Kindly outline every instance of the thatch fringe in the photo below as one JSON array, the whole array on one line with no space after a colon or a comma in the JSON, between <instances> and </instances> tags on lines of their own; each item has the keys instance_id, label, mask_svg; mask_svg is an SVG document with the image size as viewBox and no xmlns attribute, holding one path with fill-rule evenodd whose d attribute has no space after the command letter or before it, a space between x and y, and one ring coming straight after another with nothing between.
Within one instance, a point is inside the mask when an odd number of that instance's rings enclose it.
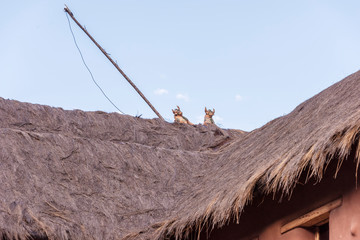
<instances>
[{"instance_id":1,"label":"thatch fringe","mask_svg":"<svg viewBox=\"0 0 360 240\"><path fill-rule=\"evenodd\" d=\"M222 227L232 219L238 220L244 207L251 202L256 187L260 186L264 194L273 194L281 192L283 196L290 196L304 171L308 170L307 180L312 179L321 180L330 161L337 161L337 168L334 174L335 179L342 165L355 148L356 152L355 158L356 168L353 174L357 174L360 158L359 134L360 130L360 113L359 108L360 104L357 95L360 90L360 73L357 72L302 104L288 115L270 122L262 128L248 134L240 140L232 143L218 151L223 153L232 152L218 157L218 162L226 162L219 170L219 174L210 175L206 179L209 183L201 187L207 189L208 199L197 200L198 209L191 205L192 198L180 206L177 219L163 223L161 228L156 229L157 234L151 239L163 239L167 236L174 236L178 239L186 238L203 227L205 223L210 223L212 227ZM234 163L245 163L242 159L244 153L249 156L248 160L252 162L257 167L253 173L250 166L248 169L251 173L246 179L242 180L240 185L228 178L231 181L235 183L232 187L232 191L218 191L212 196L211 186L217 181L221 184L224 173L233 174L233 169L243 169L247 166L234 167ZM262 149L254 155L255 142L262 145ZM267 153L270 157L270 165L261 160ZM285 147L275 143L278 139ZM276 148L282 148L281 152L272 150ZM259 160L265 164L259 165L255 164ZM287 144L288 139L296 145ZM186 205L191 211L186 212ZM227 171L221 171L223 167ZM237 157L233 156L238 153Z\"/></svg>"},{"instance_id":2,"label":"thatch fringe","mask_svg":"<svg viewBox=\"0 0 360 240\"><path fill-rule=\"evenodd\" d=\"M195 219L184 222L180 219L162 223L161 227L156 229L156 234L153 239L164 239L164 236L175 236L175 240L182 239L187 239L191 233L197 232L200 240L200 234L204 228L204 224L210 222L212 226L206 228L210 230L216 228L220 228L227 224L230 220L235 218L237 222L244 207L251 202L255 186L262 182L268 182L263 188L266 194L282 192L283 195L290 195L304 170L308 168L311 172L307 179L308 180L315 177L320 182L322 178L326 167L330 162L330 159L338 159L337 168L334 177L336 178L343 162L349 155L354 144L357 144L356 153L356 170L353 172L357 175L360 159L360 142L358 138L360 131L360 121L356 125L347 129L346 128L336 133L327 143L332 146L331 151L326 149L319 149L315 152L316 146L312 145L308 152L302 157L301 164L293 176L283 175L286 164L289 160L289 156L280 161L275 169L272 169L270 175L263 179L269 169L262 173L255 175L245 183L245 189L240 189L237 194L231 209L225 210L224 216L220 221L212 216L215 210L213 208L217 198L211 200L204 213ZM132 240L137 238L128 238Z\"/></svg>"}]
</instances>

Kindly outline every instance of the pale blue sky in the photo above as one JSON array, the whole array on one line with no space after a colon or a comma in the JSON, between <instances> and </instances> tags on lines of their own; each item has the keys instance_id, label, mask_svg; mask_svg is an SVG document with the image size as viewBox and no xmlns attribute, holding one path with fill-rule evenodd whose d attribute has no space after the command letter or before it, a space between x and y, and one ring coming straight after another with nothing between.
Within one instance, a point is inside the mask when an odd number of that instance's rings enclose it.
<instances>
[{"instance_id":1,"label":"pale blue sky","mask_svg":"<svg viewBox=\"0 0 360 240\"><path fill-rule=\"evenodd\" d=\"M203 120L205 106L216 109L216 121L221 127L252 130L275 118L288 113L300 103L360 68L360 1L354 1L309 0L285 1L209 1L184 0L180 1L140 1L134 0L100 1L60 0L36 1L8 1L2 1L2 13L0 17L0 97L70 109L116 111L96 87L83 64L73 41L63 8L66 3L77 18L106 50L165 118L172 123L173 118L171 109L179 105L189 120L196 123ZM80 48L96 80L117 106L126 114L152 118L157 117L131 87L77 26L71 22Z\"/></svg>"}]
</instances>

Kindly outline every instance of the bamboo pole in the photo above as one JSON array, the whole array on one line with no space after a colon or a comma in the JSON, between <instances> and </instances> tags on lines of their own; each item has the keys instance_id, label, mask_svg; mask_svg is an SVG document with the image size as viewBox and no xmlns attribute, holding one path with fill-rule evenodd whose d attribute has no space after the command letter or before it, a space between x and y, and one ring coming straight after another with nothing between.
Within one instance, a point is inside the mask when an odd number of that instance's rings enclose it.
<instances>
[{"instance_id":1,"label":"bamboo pole","mask_svg":"<svg viewBox=\"0 0 360 240\"><path fill-rule=\"evenodd\" d=\"M320 240L320 232L319 227L316 227L315 234L315 240Z\"/></svg>"},{"instance_id":2,"label":"bamboo pole","mask_svg":"<svg viewBox=\"0 0 360 240\"><path fill-rule=\"evenodd\" d=\"M143 94L137 87L129 78L120 68L113 60L108 54L96 41L88 32L76 19L70 9L65 5L64 11L70 16L73 20L86 34L100 50L114 66L129 83L137 92L149 106L160 119L164 121L163 117L160 114L148 100Z\"/></svg>"}]
</instances>

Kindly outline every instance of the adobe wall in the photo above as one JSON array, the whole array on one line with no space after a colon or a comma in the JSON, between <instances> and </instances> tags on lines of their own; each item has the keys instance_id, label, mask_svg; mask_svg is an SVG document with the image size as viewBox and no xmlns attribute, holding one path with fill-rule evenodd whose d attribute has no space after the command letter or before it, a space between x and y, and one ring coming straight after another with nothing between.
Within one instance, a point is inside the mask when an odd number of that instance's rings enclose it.
<instances>
[{"instance_id":1,"label":"adobe wall","mask_svg":"<svg viewBox=\"0 0 360 240\"><path fill-rule=\"evenodd\" d=\"M312 232L302 228L297 228L286 233L282 234L281 235L279 230L281 226L280 222L279 222L265 229L264 232L260 233L259 238L257 239L262 240L314 240L316 236Z\"/></svg>"},{"instance_id":2,"label":"adobe wall","mask_svg":"<svg viewBox=\"0 0 360 240\"><path fill-rule=\"evenodd\" d=\"M343 196L343 201L342 206L330 212L330 221L329 225L330 233L330 240L351 240L360 239L360 189L356 189L350 193Z\"/></svg>"},{"instance_id":3,"label":"adobe wall","mask_svg":"<svg viewBox=\"0 0 360 240\"><path fill-rule=\"evenodd\" d=\"M208 238L205 234L201 234L201 240L213 240L217 239L228 240L251 240L255 239L264 240L295 240L300 239L305 240L310 239L314 240L314 233L305 229L296 229L283 234L280 233L280 228L286 223L292 220L342 196L344 201L341 207L330 214L331 228L330 235L333 236L330 240L349 239L360 239L360 232L355 232L360 230L360 190L356 191L356 183L355 172L356 166L353 161L345 161L342 166L335 180L334 175L336 167L336 163L334 160L326 172L326 174L320 182L310 181L306 184L298 184L289 200L285 198L279 203L280 195L272 196L256 196L253 202L250 206L246 206L240 218L239 225L234 222L219 229L214 229ZM357 238L345 238L342 232L349 232L349 229L357 229L353 231ZM300 182L304 181L305 175L300 180ZM349 216L352 216L350 220Z\"/></svg>"}]
</instances>

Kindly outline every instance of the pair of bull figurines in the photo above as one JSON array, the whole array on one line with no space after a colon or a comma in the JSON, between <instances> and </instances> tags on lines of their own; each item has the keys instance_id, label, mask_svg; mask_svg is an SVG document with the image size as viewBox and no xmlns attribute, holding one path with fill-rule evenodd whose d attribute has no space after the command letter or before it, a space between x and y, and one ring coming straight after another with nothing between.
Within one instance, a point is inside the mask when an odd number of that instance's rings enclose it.
<instances>
[{"instance_id":1,"label":"pair of bull figurines","mask_svg":"<svg viewBox=\"0 0 360 240\"><path fill-rule=\"evenodd\" d=\"M177 109L172 109L172 111L174 115L174 122L187 124L191 125L195 125L189 121L185 116L184 118L182 111L181 111L179 106L177 106ZM211 110L210 109L208 110L205 106L205 114L204 121L204 125L208 125L215 124L213 118L212 118L215 112L215 109Z\"/></svg>"}]
</instances>

